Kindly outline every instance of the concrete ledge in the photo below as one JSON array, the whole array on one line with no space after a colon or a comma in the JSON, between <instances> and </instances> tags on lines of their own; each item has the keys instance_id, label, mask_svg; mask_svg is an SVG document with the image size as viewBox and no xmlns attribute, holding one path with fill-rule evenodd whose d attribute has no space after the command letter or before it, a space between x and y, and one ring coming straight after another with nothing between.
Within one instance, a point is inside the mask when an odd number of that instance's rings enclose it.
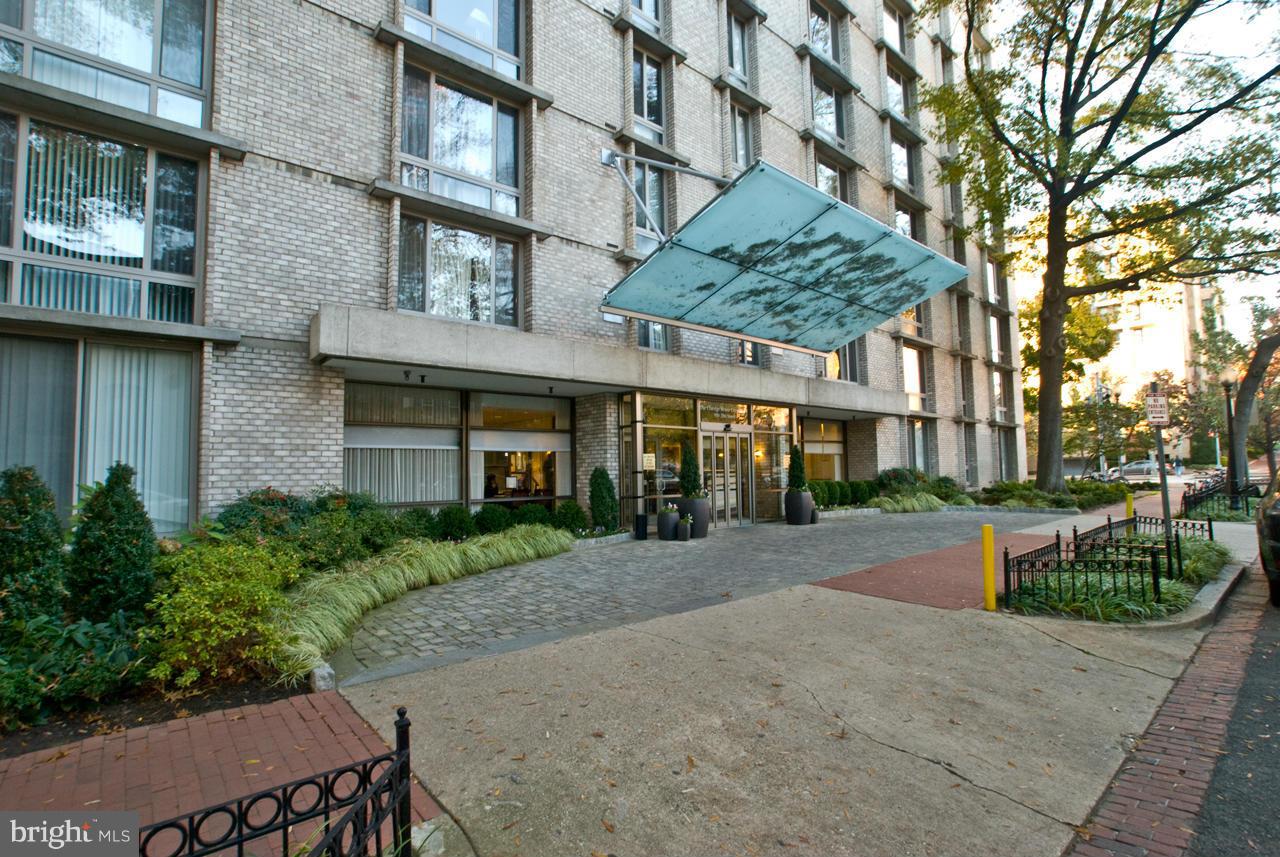
<instances>
[{"instance_id":1,"label":"concrete ledge","mask_svg":"<svg viewBox=\"0 0 1280 857\"><path fill-rule=\"evenodd\" d=\"M42 328L54 327L71 332L107 332L126 335L202 341L208 341L219 345L236 346L242 339L240 330L227 328L88 313L0 303L0 321L31 325Z\"/></svg>"},{"instance_id":2,"label":"concrete ledge","mask_svg":"<svg viewBox=\"0 0 1280 857\"><path fill-rule=\"evenodd\" d=\"M827 519L837 519L881 514L884 512L880 508L874 507L867 507L865 508L851 508L824 510L818 510L819 523Z\"/></svg>"},{"instance_id":3,"label":"concrete ledge","mask_svg":"<svg viewBox=\"0 0 1280 857\"><path fill-rule=\"evenodd\" d=\"M1025 514L1046 514L1060 517L1083 514L1079 508L1006 507L976 504L971 506L947 505L941 510L947 512L961 512L966 513L987 512Z\"/></svg>"},{"instance_id":4,"label":"concrete ledge","mask_svg":"<svg viewBox=\"0 0 1280 857\"><path fill-rule=\"evenodd\" d=\"M1201 588L1187 608L1173 617L1146 622L1136 626L1144 629L1163 630L1175 630L1200 627L1213 623L1221 612L1227 598L1245 574L1250 565L1233 559L1222 571L1218 580L1212 581Z\"/></svg>"},{"instance_id":5,"label":"concrete ledge","mask_svg":"<svg viewBox=\"0 0 1280 857\"><path fill-rule=\"evenodd\" d=\"M633 535L629 532L625 532L602 537L590 538L582 538L576 539L573 545L573 549L582 549L618 543L633 540Z\"/></svg>"}]
</instances>

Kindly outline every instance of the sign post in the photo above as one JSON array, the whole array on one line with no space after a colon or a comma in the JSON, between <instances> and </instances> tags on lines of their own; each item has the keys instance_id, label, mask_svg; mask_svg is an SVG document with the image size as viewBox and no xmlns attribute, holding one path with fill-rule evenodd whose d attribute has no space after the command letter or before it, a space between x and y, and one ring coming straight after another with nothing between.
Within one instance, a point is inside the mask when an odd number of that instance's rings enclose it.
<instances>
[{"instance_id":1,"label":"sign post","mask_svg":"<svg viewBox=\"0 0 1280 857\"><path fill-rule=\"evenodd\" d=\"M1148 423L1155 432L1157 463L1160 479L1167 562L1171 574L1173 558L1173 540L1163 434L1163 427L1169 425L1168 397L1159 393L1158 382L1152 381L1150 387L1150 391L1145 401Z\"/></svg>"}]
</instances>

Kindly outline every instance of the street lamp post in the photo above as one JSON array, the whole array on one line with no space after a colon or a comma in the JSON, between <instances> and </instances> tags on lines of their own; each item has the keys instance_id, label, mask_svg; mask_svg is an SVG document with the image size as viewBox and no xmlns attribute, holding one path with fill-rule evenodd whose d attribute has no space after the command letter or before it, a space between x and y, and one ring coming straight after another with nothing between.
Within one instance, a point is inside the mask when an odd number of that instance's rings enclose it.
<instances>
[{"instance_id":1,"label":"street lamp post","mask_svg":"<svg viewBox=\"0 0 1280 857\"><path fill-rule=\"evenodd\" d=\"M1226 414L1228 441L1227 489L1230 508L1235 511L1240 509L1239 487L1237 483L1236 468L1237 466L1234 439L1235 434L1232 390L1238 378L1238 372L1234 366L1228 365L1218 375L1223 388L1226 406Z\"/></svg>"}]
</instances>

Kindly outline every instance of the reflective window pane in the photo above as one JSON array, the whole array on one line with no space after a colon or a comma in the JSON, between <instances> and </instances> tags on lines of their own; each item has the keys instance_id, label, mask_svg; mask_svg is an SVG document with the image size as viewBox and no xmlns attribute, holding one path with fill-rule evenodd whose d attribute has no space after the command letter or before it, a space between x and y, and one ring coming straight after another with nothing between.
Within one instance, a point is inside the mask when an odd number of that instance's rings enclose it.
<instances>
[{"instance_id":1,"label":"reflective window pane","mask_svg":"<svg viewBox=\"0 0 1280 857\"><path fill-rule=\"evenodd\" d=\"M809 39L811 44L828 56L833 56L832 47L832 26L830 16L826 9L815 3L810 6L809 31Z\"/></svg>"},{"instance_id":2,"label":"reflective window pane","mask_svg":"<svg viewBox=\"0 0 1280 857\"><path fill-rule=\"evenodd\" d=\"M429 77L426 72L412 66L404 66L402 109L402 152L424 159L429 159L430 85Z\"/></svg>"},{"instance_id":3,"label":"reflective window pane","mask_svg":"<svg viewBox=\"0 0 1280 857\"><path fill-rule=\"evenodd\" d=\"M27 264L22 266L22 273L17 302L29 306L132 318L141 317L141 280L111 275L56 268L40 265Z\"/></svg>"},{"instance_id":4,"label":"reflective window pane","mask_svg":"<svg viewBox=\"0 0 1280 857\"><path fill-rule=\"evenodd\" d=\"M494 150L494 110L491 100L470 93L460 88L437 81L434 89L435 107L434 139L432 149L435 160L443 165L473 175L488 178L493 176Z\"/></svg>"},{"instance_id":5,"label":"reflective window pane","mask_svg":"<svg viewBox=\"0 0 1280 857\"><path fill-rule=\"evenodd\" d=\"M0 0L0 23L16 28L21 27L22 7L22 0Z\"/></svg>"},{"instance_id":6,"label":"reflective window pane","mask_svg":"<svg viewBox=\"0 0 1280 857\"><path fill-rule=\"evenodd\" d=\"M426 225L424 221L402 216L400 223L397 308L421 312L426 310Z\"/></svg>"},{"instance_id":7,"label":"reflective window pane","mask_svg":"<svg viewBox=\"0 0 1280 857\"><path fill-rule=\"evenodd\" d=\"M435 3L434 16L440 23L466 38L488 45L495 44L495 28L493 0L445 0Z\"/></svg>"},{"instance_id":8,"label":"reflective window pane","mask_svg":"<svg viewBox=\"0 0 1280 857\"><path fill-rule=\"evenodd\" d=\"M148 72L152 70L155 2L151 0L34 0L33 23L35 32L44 38L131 68Z\"/></svg>"},{"instance_id":9,"label":"reflective window pane","mask_svg":"<svg viewBox=\"0 0 1280 857\"><path fill-rule=\"evenodd\" d=\"M508 242L498 241L496 248L496 258L494 282L494 315L493 322L500 325L515 326L517 322L516 315L517 310L516 289L516 246Z\"/></svg>"},{"instance_id":10,"label":"reflective window pane","mask_svg":"<svg viewBox=\"0 0 1280 857\"><path fill-rule=\"evenodd\" d=\"M0 113L0 246L10 247L12 240L14 209L14 193L17 141L17 117Z\"/></svg>"},{"instance_id":11,"label":"reflective window pane","mask_svg":"<svg viewBox=\"0 0 1280 857\"><path fill-rule=\"evenodd\" d=\"M190 286L154 282L149 284L147 318L151 320L190 324L194 322L194 311L195 289Z\"/></svg>"},{"instance_id":12,"label":"reflective window pane","mask_svg":"<svg viewBox=\"0 0 1280 857\"><path fill-rule=\"evenodd\" d=\"M5 38L0 38L0 72L21 75L23 70L23 47L21 43Z\"/></svg>"},{"instance_id":13,"label":"reflective window pane","mask_svg":"<svg viewBox=\"0 0 1280 857\"><path fill-rule=\"evenodd\" d=\"M430 232L431 313L453 318L489 321L492 316L492 277L493 237L441 224L432 224Z\"/></svg>"},{"instance_id":14,"label":"reflective window pane","mask_svg":"<svg viewBox=\"0 0 1280 857\"><path fill-rule=\"evenodd\" d=\"M203 59L205 13L205 0L164 0L163 11L160 74L165 77L197 87L201 86Z\"/></svg>"},{"instance_id":15,"label":"reflective window pane","mask_svg":"<svg viewBox=\"0 0 1280 857\"><path fill-rule=\"evenodd\" d=\"M519 35L520 5L518 0L498 0L497 7L498 20L497 25L497 47L501 50L512 55L519 56Z\"/></svg>"},{"instance_id":16,"label":"reflective window pane","mask_svg":"<svg viewBox=\"0 0 1280 857\"><path fill-rule=\"evenodd\" d=\"M156 116L194 127L201 127L203 123L203 103L200 99L161 88L157 92Z\"/></svg>"},{"instance_id":17,"label":"reflective window pane","mask_svg":"<svg viewBox=\"0 0 1280 857\"><path fill-rule=\"evenodd\" d=\"M491 208L491 190L487 187L450 176L440 172L434 172L431 177L431 191L435 193L463 203L483 208Z\"/></svg>"},{"instance_id":18,"label":"reflective window pane","mask_svg":"<svg viewBox=\"0 0 1280 857\"><path fill-rule=\"evenodd\" d=\"M194 275L197 209L198 165L194 162L158 153L156 160L156 178L152 235L152 266L156 271Z\"/></svg>"},{"instance_id":19,"label":"reflective window pane","mask_svg":"<svg viewBox=\"0 0 1280 857\"><path fill-rule=\"evenodd\" d=\"M518 153L519 149L518 128L518 111L513 107L499 103L497 117L497 156L495 181L513 187L518 187Z\"/></svg>"},{"instance_id":20,"label":"reflective window pane","mask_svg":"<svg viewBox=\"0 0 1280 857\"><path fill-rule=\"evenodd\" d=\"M124 107L142 112L149 112L150 104L149 88L145 83L36 49L33 53L32 76L35 80Z\"/></svg>"},{"instance_id":21,"label":"reflective window pane","mask_svg":"<svg viewBox=\"0 0 1280 857\"><path fill-rule=\"evenodd\" d=\"M657 395L647 393L642 395L642 421L648 424L676 426L694 426L694 399Z\"/></svg>"},{"instance_id":22,"label":"reflective window pane","mask_svg":"<svg viewBox=\"0 0 1280 857\"><path fill-rule=\"evenodd\" d=\"M77 345L72 341L19 336L0 335L0 470L18 466L31 466L55 495L59 516L65 521L69 518L74 492L73 455L75 431Z\"/></svg>"},{"instance_id":23,"label":"reflective window pane","mask_svg":"<svg viewBox=\"0 0 1280 857\"><path fill-rule=\"evenodd\" d=\"M821 81L815 80L813 87L813 108L815 128L833 137L840 136L837 115L837 104L835 95L833 90Z\"/></svg>"}]
</instances>

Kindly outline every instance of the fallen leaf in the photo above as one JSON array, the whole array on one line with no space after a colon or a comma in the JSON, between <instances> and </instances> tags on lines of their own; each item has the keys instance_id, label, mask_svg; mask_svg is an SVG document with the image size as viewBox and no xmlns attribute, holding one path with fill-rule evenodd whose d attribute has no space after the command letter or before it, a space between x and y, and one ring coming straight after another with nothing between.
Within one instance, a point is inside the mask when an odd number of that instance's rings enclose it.
<instances>
[{"instance_id":1,"label":"fallen leaf","mask_svg":"<svg viewBox=\"0 0 1280 857\"><path fill-rule=\"evenodd\" d=\"M950 786L950 788L954 789L963 787L961 783L955 783Z\"/></svg>"},{"instance_id":2,"label":"fallen leaf","mask_svg":"<svg viewBox=\"0 0 1280 857\"><path fill-rule=\"evenodd\" d=\"M771 683L772 687L782 687L783 685L781 682L775 681Z\"/></svg>"},{"instance_id":3,"label":"fallen leaf","mask_svg":"<svg viewBox=\"0 0 1280 857\"><path fill-rule=\"evenodd\" d=\"M245 764L249 765L253 765L260 764L260 759L249 759L245 760Z\"/></svg>"},{"instance_id":4,"label":"fallen leaf","mask_svg":"<svg viewBox=\"0 0 1280 857\"><path fill-rule=\"evenodd\" d=\"M1051 776L1053 775L1053 767L1051 763L1045 763L1043 769L1045 774Z\"/></svg>"},{"instance_id":5,"label":"fallen leaf","mask_svg":"<svg viewBox=\"0 0 1280 857\"><path fill-rule=\"evenodd\" d=\"M606 819L602 819L601 822L602 825L605 830L610 833L614 833L615 827L610 821Z\"/></svg>"},{"instance_id":6,"label":"fallen leaf","mask_svg":"<svg viewBox=\"0 0 1280 857\"><path fill-rule=\"evenodd\" d=\"M763 729L767 727L770 722L766 719L760 719L756 721L756 722L759 727Z\"/></svg>"},{"instance_id":7,"label":"fallen leaf","mask_svg":"<svg viewBox=\"0 0 1280 857\"><path fill-rule=\"evenodd\" d=\"M1077 834L1082 840L1087 841L1091 840L1092 832L1088 827L1082 826L1076 826L1074 829Z\"/></svg>"},{"instance_id":8,"label":"fallen leaf","mask_svg":"<svg viewBox=\"0 0 1280 857\"><path fill-rule=\"evenodd\" d=\"M591 733L594 738L600 739L605 737L605 733L600 730L596 730Z\"/></svg>"},{"instance_id":9,"label":"fallen leaf","mask_svg":"<svg viewBox=\"0 0 1280 857\"><path fill-rule=\"evenodd\" d=\"M503 831L508 830L515 826L518 822L518 820L513 820L501 828Z\"/></svg>"},{"instance_id":10,"label":"fallen leaf","mask_svg":"<svg viewBox=\"0 0 1280 857\"><path fill-rule=\"evenodd\" d=\"M1015 768L1017 767L1015 763L1011 760L1007 760L1007 766L1011 768Z\"/></svg>"},{"instance_id":11,"label":"fallen leaf","mask_svg":"<svg viewBox=\"0 0 1280 857\"><path fill-rule=\"evenodd\" d=\"M1073 666L1073 671L1081 672L1083 673L1088 671L1087 669L1079 666Z\"/></svg>"},{"instance_id":12,"label":"fallen leaf","mask_svg":"<svg viewBox=\"0 0 1280 857\"><path fill-rule=\"evenodd\" d=\"M521 753L511 757L511 760L516 761L525 761L527 757L525 753Z\"/></svg>"},{"instance_id":13,"label":"fallen leaf","mask_svg":"<svg viewBox=\"0 0 1280 857\"><path fill-rule=\"evenodd\" d=\"M728 591L720 593L721 597L726 598L731 598L733 594L729 591Z\"/></svg>"},{"instance_id":14,"label":"fallen leaf","mask_svg":"<svg viewBox=\"0 0 1280 857\"><path fill-rule=\"evenodd\" d=\"M713 823L719 821L720 817L719 815L712 815L708 817L708 821Z\"/></svg>"},{"instance_id":15,"label":"fallen leaf","mask_svg":"<svg viewBox=\"0 0 1280 857\"><path fill-rule=\"evenodd\" d=\"M694 759L691 755L686 755L686 772L692 772L697 766Z\"/></svg>"}]
</instances>

